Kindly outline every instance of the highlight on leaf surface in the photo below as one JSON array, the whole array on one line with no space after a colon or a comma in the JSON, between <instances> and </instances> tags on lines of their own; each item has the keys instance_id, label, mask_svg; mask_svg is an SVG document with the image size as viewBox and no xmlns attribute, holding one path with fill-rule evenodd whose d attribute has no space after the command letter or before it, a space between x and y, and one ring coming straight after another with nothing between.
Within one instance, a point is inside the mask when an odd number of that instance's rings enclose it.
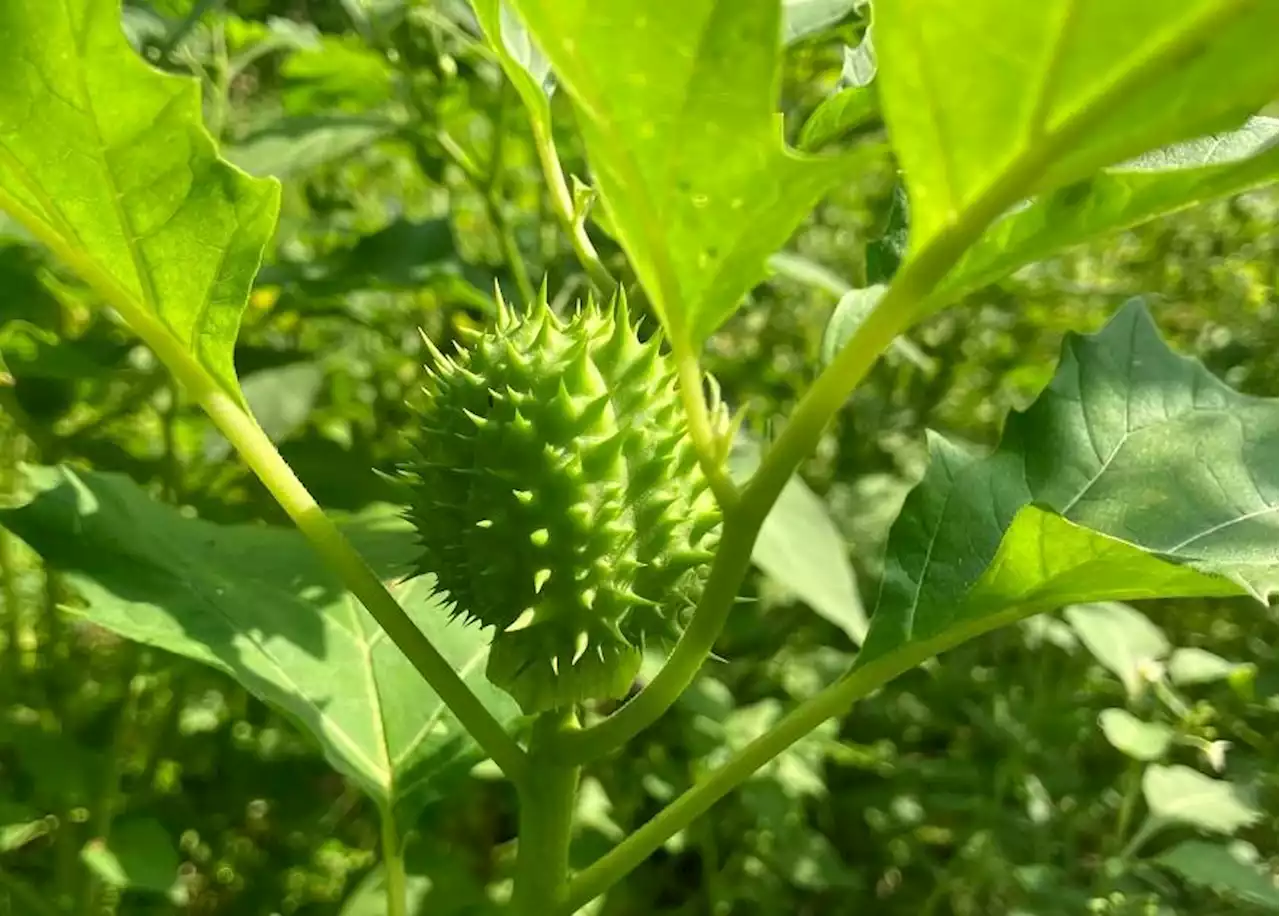
<instances>
[{"instance_id":1,"label":"highlight on leaf surface","mask_svg":"<svg viewBox=\"0 0 1280 916\"><path fill-rule=\"evenodd\" d=\"M495 629L487 675L531 712L624 695L639 670L645 646L677 637L682 614L696 603L719 532L720 515L689 438L672 366L657 337L641 342L622 298L606 309L590 302L567 321L554 315L543 297L518 317L503 303L497 325L451 359L433 348L425 389L428 399L412 441L417 454L402 472L410 493L409 515L421 539L420 572L431 573L456 604L454 613ZM727 427L726 411L717 405L713 422Z\"/></svg>"}]
</instances>

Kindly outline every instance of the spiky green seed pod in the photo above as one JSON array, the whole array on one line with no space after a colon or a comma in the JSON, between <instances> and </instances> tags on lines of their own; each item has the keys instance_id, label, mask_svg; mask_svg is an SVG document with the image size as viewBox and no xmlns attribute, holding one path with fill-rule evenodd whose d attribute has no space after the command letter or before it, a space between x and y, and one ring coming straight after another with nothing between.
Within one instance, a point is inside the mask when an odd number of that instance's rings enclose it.
<instances>
[{"instance_id":1,"label":"spiky green seed pod","mask_svg":"<svg viewBox=\"0 0 1280 916\"><path fill-rule=\"evenodd\" d=\"M590 700L623 697L640 669L643 648L677 638L683 615L696 604L719 531L719 513L687 432L674 369L657 338L641 343L622 299L605 310L590 303L569 320L560 320L543 297L521 318L501 304L497 325L451 359L431 346L434 365L427 366L427 400L414 443L418 456L404 471L413 493L409 513L421 541L420 572L431 572L455 603L454 613L494 629L487 675L531 713ZM718 404L713 418L722 428L727 421Z\"/></svg>"}]
</instances>

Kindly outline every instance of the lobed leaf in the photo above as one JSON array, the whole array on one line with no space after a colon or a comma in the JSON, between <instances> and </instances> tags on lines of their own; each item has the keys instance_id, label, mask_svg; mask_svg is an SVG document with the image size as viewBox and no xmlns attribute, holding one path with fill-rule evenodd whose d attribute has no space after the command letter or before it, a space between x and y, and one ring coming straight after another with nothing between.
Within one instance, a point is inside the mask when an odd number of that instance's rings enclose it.
<instances>
[{"instance_id":1,"label":"lobed leaf","mask_svg":"<svg viewBox=\"0 0 1280 916\"><path fill-rule=\"evenodd\" d=\"M602 4L579 0L516 0L514 5L574 102L608 226L630 258L644 289L676 345L699 344L735 310L745 293L765 275L765 259L782 245L821 196L867 152L818 159L793 152L783 143L781 119L774 110L780 82L782 12L777 0L692 0L679 4L654 4L638 0Z\"/></svg>"},{"instance_id":2,"label":"lobed leaf","mask_svg":"<svg viewBox=\"0 0 1280 916\"><path fill-rule=\"evenodd\" d=\"M85 604L68 610L125 637L196 660L231 675L259 697L287 713L318 741L331 763L379 803L410 809L424 800L431 779L474 760L474 746L467 733L358 602L346 592L296 531L259 526L222 526L187 517L151 499L127 478L115 474L77 473L67 468L36 468L28 472L37 494L24 506L0 511L0 521L64 574ZM429 579L402 580L416 551L411 530L399 517L387 512L352 521L346 533L380 574L392 582L392 593L490 710L506 723L519 714L511 698L484 680L488 633L450 621L449 607L433 595Z\"/></svg>"},{"instance_id":3,"label":"lobed leaf","mask_svg":"<svg viewBox=\"0 0 1280 916\"><path fill-rule=\"evenodd\" d=\"M1179 4L1098 0L993 0L961 5L944 0L896 0L875 6L878 83L885 120L909 186L913 221L913 253L948 230L974 219L985 223L1019 198L1059 187L1153 148L1235 126L1275 98L1277 7L1266 0L1191 0Z\"/></svg>"},{"instance_id":4,"label":"lobed leaf","mask_svg":"<svg viewBox=\"0 0 1280 916\"><path fill-rule=\"evenodd\" d=\"M238 398L233 359L234 341L252 280L275 224L279 192L275 181L253 179L221 160L201 122L200 88L196 80L159 73L135 54L122 32L120 0L0 0L0 176L0 207L92 284L146 341L163 354L185 353L197 360L222 388Z\"/></svg>"},{"instance_id":5,"label":"lobed leaf","mask_svg":"<svg viewBox=\"0 0 1280 916\"><path fill-rule=\"evenodd\" d=\"M1277 589L1277 402L1236 394L1192 360L1175 355L1163 344L1143 306L1131 302L1097 335L1068 337L1056 376L1028 411L1011 415L997 451L982 458L935 435L930 438L931 463L922 482L910 494L890 534L881 593L857 667L893 652L925 657L984 631L1043 610L1080 602L1179 596L1248 594L1263 600Z\"/></svg>"}]
</instances>

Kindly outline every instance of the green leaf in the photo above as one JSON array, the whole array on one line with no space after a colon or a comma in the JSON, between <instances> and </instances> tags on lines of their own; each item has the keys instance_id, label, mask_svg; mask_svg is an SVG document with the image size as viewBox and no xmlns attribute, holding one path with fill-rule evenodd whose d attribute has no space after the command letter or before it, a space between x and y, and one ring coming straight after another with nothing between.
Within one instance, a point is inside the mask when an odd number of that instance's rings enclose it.
<instances>
[{"instance_id":1,"label":"green leaf","mask_svg":"<svg viewBox=\"0 0 1280 916\"><path fill-rule=\"evenodd\" d=\"M37 494L26 506L0 511L0 521L60 570L85 603L70 611L125 637L193 659L231 675L259 697L286 712L317 739L331 763L381 804L400 804L407 809L426 800L432 779L474 763L470 738L376 623L339 584L296 531L259 526L220 526L187 517L151 499L123 476L44 468L29 471ZM347 524L347 533L410 614L497 717L511 722L519 712L513 701L483 678L488 638L480 629L450 621L449 608L433 594L428 579L402 580L416 551L411 530L398 516L385 512Z\"/></svg>"},{"instance_id":2,"label":"green leaf","mask_svg":"<svg viewBox=\"0 0 1280 916\"><path fill-rule=\"evenodd\" d=\"M939 307L1034 262L1067 248L1206 201L1274 183L1277 177L1276 120L1254 117L1240 130L1204 138L1157 151L1062 188L1008 214L994 222L929 296L930 307Z\"/></svg>"},{"instance_id":3,"label":"green leaf","mask_svg":"<svg viewBox=\"0 0 1280 916\"><path fill-rule=\"evenodd\" d=\"M294 117L287 117L261 127L236 144L228 146L225 151L228 160L253 175L288 178L304 174L326 164L342 160L362 151L397 130L396 123L385 117L374 115L301 115Z\"/></svg>"},{"instance_id":4,"label":"green leaf","mask_svg":"<svg viewBox=\"0 0 1280 916\"><path fill-rule=\"evenodd\" d=\"M1277 402L1241 395L1226 387L1197 363L1168 351L1142 305L1130 303L1096 336L1068 336L1056 375L1030 408L1010 416L998 449L981 457L936 435L931 437L931 461L924 478L908 498L890 536L880 598L857 666L891 653L902 659L924 658L975 635L1043 610L1079 602L1155 597L1275 593L1277 575Z\"/></svg>"},{"instance_id":5,"label":"green leaf","mask_svg":"<svg viewBox=\"0 0 1280 916\"><path fill-rule=\"evenodd\" d=\"M868 631L866 616L858 591L846 544L822 500L807 487L799 477L793 476L788 482L763 524L752 552L753 562L773 580L796 595L824 618L838 626L856 643L860 643ZM739 436L729 457L730 474L740 482L749 479L759 463L759 448L752 440Z\"/></svg>"},{"instance_id":6,"label":"green leaf","mask_svg":"<svg viewBox=\"0 0 1280 916\"><path fill-rule=\"evenodd\" d=\"M1260 870L1256 865L1242 860L1223 845L1190 839L1162 853L1153 860L1178 874L1188 883L1213 890L1275 911L1280 904L1280 897L1274 879Z\"/></svg>"},{"instance_id":7,"label":"green leaf","mask_svg":"<svg viewBox=\"0 0 1280 916\"><path fill-rule=\"evenodd\" d=\"M1116 602L1101 602L1071 606L1063 614L1080 639L1099 663L1116 675L1124 685L1129 696L1137 695L1157 672L1156 664L1167 655L1171 647L1166 635L1142 613L1127 605Z\"/></svg>"},{"instance_id":8,"label":"green leaf","mask_svg":"<svg viewBox=\"0 0 1280 916\"><path fill-rule=\"evenodd\" d=\"M838 23L861 6L865 4L866 0L782 0L783 42L789 45L805 37L822 31Z\"/></svg>"},{"instance_id":9,"label":"green leaf","mask_svg":"<svg viewBox=\"0 0 1280 916\"><path fill-rule=\"evenodd\" d=\"M1099 724L1108 742L1119 751L1136 760L1148 761L1160 759L1170 746L1174 736L1172 729L1161 723L1144 721L1121 708L1112 708L1103 711L1099 716Z\"/></svg>"},{"instance_id":10,"label":"green leaf","mask_svg":"<svg viewBox=\"0 0 1280 916\"><path fill-rule=\"evenodd\" d=\"M699 344L728 317L765 273L765 259L783 244L816 202L866 151L822 159L800 155L784 147L780 116L775 113L781 70L781 4L774 0L691 0L678 4L654 4L640 0L603 4L579 0L516 0L514 5L554 68L560 83L574 102L594 177L609 223L676 347Z\"/></svg>"},{"instance_id":11,"label":"green leaf","mask_svg":"<svg viewBox=\"0 0 1280 916\"><path fill-rule=\"evenodd\" d=\"M799 148L806 151L815 151L828 144L844 138L876 123L880 115L878 97L872 87L853 87L840 90L823 101L804 122L798 140Z\"/></svg>"},{"instance_id":12,"label":"green leaf","mask_svg":"<svg viewBox=\"0 0 1280 916\"><path fill-rule=\"evenodd\" d=\"M0 7L0 86L0 210L6 211L92 285L165 361L194 358L224 390L238 398L232 349L250 285L275 224L279 191L274 181L252 179L221 161L200 120L200 88L196 79L160 74L135 55L122 33L119 0L70 0L52 5L40 0L4 0Z\"/></svg>"},{"instance_id":13,"label":"green leaf","mask_svg":"<svg viewBox=\"0 0 1280 916\"><path fill-rule=\"evenodd\" d=\"M1226 679L1249 666L1231 662L1207 650L1194 648L1178 648L1170 657L1168 663L1168 672L1171 682L1180 685L1202 684Z\"/></svg>"},{"instance_id":14,"label":"green leaf","mask_svg":"<svg viewBox=\"0 0 1280 916\"><path fill-rule=\"evenodd\" d=\"M1227 781L1214 779L1186 766L1167 766L1152 764L1144 772L1142 786L1150 817L1161 825L1183 824L1214 833L1229 835L1260 820L1263 814L1236 786Z\"/></svg>"},{"instance_id":15,"label":"green leaf","mask_svg":"<svg viewBox=\"0 0 1280 916\"><path fill-rule=\"evenodd\" d=\"M166 894L177 881L180 859L172 837L161 824L151 818L130 818L114 822L108 841L98 838L89 841L81 850L81 859L88 869L107 885L118 888Z\"/></svg>"},{"instance_id":16,"label":"green leaf","mask_svg":"<svg viewBox=\"0 0 1280 916\"><path fill-rule=\"evenodd\" d=\"M504 73L511 82L529 114L535 134L549 138L551 134L551 117L549 96L550 64L524 25L503 0L472 0L472 6L479 24Z\"/></svg>"},{"instance_id":17,"label":"green leaf","mask_svg":"<svg viewBox=\"0 0 1280 916\"><path fill-rule=\"evenodd\" d=\"M1180 3L1117 3L1112 0L990 0L960 5L947 0L901 0L875 6L879 90L886 123L908 183L912 206L913 253L951 227L983 224L1020 199L1078 180L1101 168L1166 144L1236 126L1276 97L1278 9L1268 0L1190 0Z\"/></svg>"}]
</instances>

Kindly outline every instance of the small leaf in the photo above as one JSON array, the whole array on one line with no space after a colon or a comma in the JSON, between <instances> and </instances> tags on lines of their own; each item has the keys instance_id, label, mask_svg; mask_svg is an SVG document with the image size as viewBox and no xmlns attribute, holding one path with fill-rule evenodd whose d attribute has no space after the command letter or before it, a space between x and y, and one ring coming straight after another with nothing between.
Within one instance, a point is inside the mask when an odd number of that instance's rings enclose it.
<instances>
[{"instance_id":1,"label":"small leaf","mask_svg":"<svg viewBox=\"0 0 1280 916\"><path fill-rule=\"evenodd\" d=\"M1194 647L1177 649L1169 658L1168 671L1171 682L1180 685L1200 684L1227 679L1238 671L1249 666L1230 662L1215 654L1206 650Z\"/></svg>"},{"instance_id":2,"label":"small leaf","mask_svg":"<svg viewBox=\"0 0 1280 916\"><path fill-rule=\"evenodd\" d=\"M1170 746L1174 736L1172 729L1162 723L1150 722L1139 719L1124 709L1112 708L1103 711L1099 716L1099 724L1108 742L1119 751L1136 760L1148 761L1160 759Z\"/></svg>"},{"instance_id":3,"label":"small leaf","mask_svg":"<svg viewBox=\"0 0 1280 916\"><path fill-rule=\"evenodd\" d=\"M403 655L353 597L347 594L297 531L259 526L220 526L188 517L147 497L136 485L123 476L38 467L28 473L37 495L25 506L0 511L0 521L63 573L85 604L68 610L124 637L199 661L232 676L260 698L284 711L316 739L331 763L382 805L396 804L407 813L430 798L436 778L463 771L476 760L472 741ZM400 579L417 553L411 526L385 510L350 522L346 533L385 579L408 613L498 718L510 722L519 715L514 702L483 678L489 635L450 619L449 608L432 592L429 578Z\"/></svg>"},{"instance_id":4,"label":"small leaf","mask_svg":"<svg viewBox=\"0 0 1280 916\"><path fill-rule=\"evenodd\" d=\"M823 365L828 365L833 361L845 344L851 338L885 293L887 286L878 284L866 288L849 290L839 300L824 331L821 346L821 361Z\"/></svg>"},{"instance_id":5,"label":"small leaf","mask_svg":"<svg viewBox=\"0 0 1280 916\"><path fill-rule=\"evenodd\" d=\"M353 156L394 132L398 126L386 117L365 115L306 115L284 118L259 128L239 142L226 148L226 156L233 163L253 175L288 178L304 174L323 165Z\"/></svg>"},{"instance_id":6,"label":"small leaf","mask_svg":"<svg viewBox=\"0 0 1280 916\"><path fill-rule=\"evenodd\" d=\"M529 114L535 134L549 140L552 132L549 89L553 82L550 63L535 42L534 38L504 0L472 0L471 5L489 46L494 52L503 71L511 82Z\"/></svg>"},{"instance_id":7,"label":"small leaf","mask_svg":"<svg viewBox=\"0 0 1280 916\"><path fill-rule=\"evenodd\" d=\"M89 841L81 851L82 862L102 881L111 887L164 894L168 893L177 880L180 859L172 837L161 824L151 818L130 818L114 822L108 842L98 838Z\"/></svg>"},{"instance_id":8,"label":"small leaf","mask_svg":"<svg viewBox=\"0 0 1280 916\"><path fill-rule=\"evenodd\" d=\"M1211 832L1229 835L1260 820L1263 815L1242 793L1238 787L1229 782L1208 777L1189 767L1152 764L1144 772L1142 784L1145 799L1152 819L1163 824L1183 824Z\"/></svg>"},{"instance_id":9,"label":"small leaf","mask_svg":"<svg viewBox=\"0 0 1280 916\"><path fill-rule=\"evenodd\" d=\"M163 74L141 61L122 34L120 0L67 0L53 5L41 0L6 0L0 7L0 135L0 209L7 212L93 286L151 346L169 361L183 353L195 358L222 388L239 399L232 356L236 333L252 279L275 224L280 189L273 181L252 179L218 158L213 142L201 124L200 84L194 79ZM33 130L32 112L41 113Z\"/></svg>"},{"instance_id":10,"label":"small leaf","mask_svg":"<svg viewBox=\"0 0 1280 916\"><path fill-rule=\"evenodd\" d=\"M872 87L854 87L840 90L823 101L804 122L798 140L799 148L806 151L816 151L827 144L840 140L877 123L880 115L878 98Z\"/></svg>"},{"instance_id":11,"label":"small leaf","mask_svg":"<svg viewBox=\"0 0 1280 916\"><path fill-rule=\"evenodd\" d=\"M344 901L338 916L389 916L385 868L380 863L366 875ZM407 874L405 882L405 913L422 913L423 902L432 888L432 880L424 874Z\"/></svg>"},{"instance_id":12,"label":"small leaf","mask_svg":"<svg viewBox=\"0 0 1280 916\"><path fill-rule=\"evenodd\" d=\"M1082 641L1098 662L1120 678L1130 696L1137 695L1155 672L1154 665L1167 655L1171 647L1164 633L1142 613L1127 605L1115 602L1075 605L1066 609L1064 615Z\"/></svg>"},{"instance_id":13,"label":"small leaf","mask_svg":"<svg viewBox=\"0 0 1280 916\"><path fill-rule=\"evenodd\" d=\"M614 234L629 257L649 299L676 346L699 345L738 307L745 294L765 275L765 258L781 247L820 197L869 152L862 150L829 159L798 155L784 146L776 103L781 72L781 4L774 0L703 0L657 5L641 0L608 3L514 0L524 22L551 61L559 81L575 103L596 186Z\"/></svg>"},{"instance_id":14,"label":"small leaf","mask_svg":"<svg viewBox=\"0 0 1280 916\"><path fill-rule=\"evenodd\" d=\"M823 617L842 629L857 644L866 634L867 623L845 542L822 501L797 477L793 476L770 511L753 548L752 559L769 577L795 594ZM730 456L730 474L739 481L747 480L759 464L759 448L753 441L740 435Z\"/></svg>"},{"instance_id":15,"label":"small leaf","mask_svg":"<svg viewBox=\"0 0 1280 916\"><path fill-rule=\"evenodd\" d=\"M870 86L875 77L877 69L877 60L874 45L872 28L867 28L862 40L857 46L844 48L841 81L844 86L861 88Z\"/></svg>"},{"instance_id":16,"label":"small leaf","mask_svg":"<svg viewBox=\"0 0 1280 916\"><path fill-rule=\"evenodd\" d=\"M929 296L930 308L937 309L967 293L1006 276L1021 267L1090 240L1195 205L1273 183L1277 178L1276 120L1254 117L1240 130L1208 137L1149 153L1135 161L1103 171L1086 180L1062 188L1011 212L994 222Z\"/></svg>"},{"instance_id":17,"label":"small leaf","mask_svg":"<svg viewBox=\"0 0 1280 916\"><path fill-rule=\"evenodd\" d=\"M1190 839L1162 853L1153 860L1178 874L1190 884L1210 889L1231 897L1267 908L1274 912L1280 905L1280 897L1273 877L1266 874L1255 865L1239 858L1223 845Z\"/></svg>"},{"instance_id":18,"label":"small leaf","mask_svg":"<svg viewBox=\"0 0 1280 916\"><path fill-rule=\"evenodd\" d=\"M1191 0L1181 3L1116 3L1111 0L987 0L959 5L947 0L905 0L875 6L875 34L879 61L878 84L886 122L911 192L914 253L952 226L988 221L1021 199L1077 181L1103 167L1168 144L1238 125L1275 97L1277 9L1269 0Z\"/></svg>"},{"instance_id":19,"label":"small leaf","mask_svg":"<svg viewBox=\"0 0 1280 916\"><path fill-rule=\"evenodd\" d=\"M997 451L983 458L938 436L931 437L931 462L922 482L910 493L890 536L880 597L857 667L892 653L905 665L1032 613L1074 603L1167 596L1250 594L1262 600L1277 589L1277 412L1275 401L1234 393L1196 363L1167 350L1142 306L1130 303L1096 336L1068 336L1056 376L1029 409L1010 416Z\"/></svg>"}]
</instances>

